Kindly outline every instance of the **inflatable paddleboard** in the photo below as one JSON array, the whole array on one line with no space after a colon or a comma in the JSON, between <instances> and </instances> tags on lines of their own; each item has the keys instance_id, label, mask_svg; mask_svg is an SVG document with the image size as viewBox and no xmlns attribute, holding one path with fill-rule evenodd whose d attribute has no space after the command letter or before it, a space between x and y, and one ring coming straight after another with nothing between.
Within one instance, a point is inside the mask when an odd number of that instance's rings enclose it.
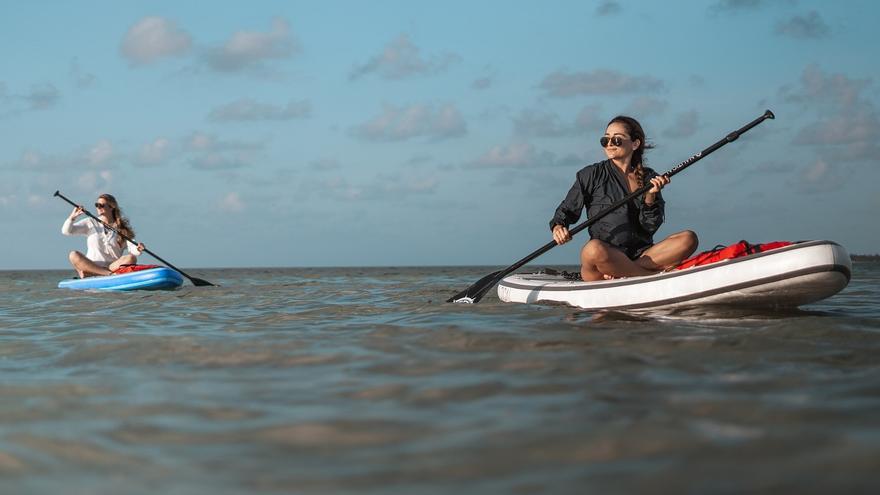
<instances>
[{"instance_id":1,"label":"inflatable paddleboard","mask_svg":"<svg viewBox=\"0 0 880 495\"><path fill-rule=\"evenodd\" d=\"M169 290L179 288L183 283L183 276L176 271L166 267L157 267L148 269L119 274L63 280L58 284L58 288L85 290L112 290L119 291L142 290Z\"/></svg>"},{"instance_id":2,"label":"inflatable paddleboard","mask_svg":"<svg viewBox=\"0 0 880 495\"><path fill-rule=\"evenodd\" d=\"M837 293L847 286L851 277L851 262L849 254L842 246L831 241L805 241L764 252L689 268L646 276L591 282L571 280L560 274L516 274L505 277L497 286L498 297L505 302L531 303L545 301L559 302L586 309L641 309L711 305L753 307L796 307L825 299Z\"/></svg>"}]
</instances>

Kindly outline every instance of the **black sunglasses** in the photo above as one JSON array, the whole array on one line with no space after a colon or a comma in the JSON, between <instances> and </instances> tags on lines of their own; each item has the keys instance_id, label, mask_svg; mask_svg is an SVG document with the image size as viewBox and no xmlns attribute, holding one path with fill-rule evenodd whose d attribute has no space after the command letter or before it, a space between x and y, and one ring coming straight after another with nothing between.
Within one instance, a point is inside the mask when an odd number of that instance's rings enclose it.
<instances>
[{"instance_id":1,"label":"black sunglasses","mask_svg":"<svg viewBox=\"0 0 880 495\"><path fill-rule=\"evenodd\" d=\"M609 143L615 146L620 146L623 142L624 138L620 136L614 135L616 136L610 137L604 136L599 140L600 144L603 148L607 147Z\"/></svg>"},{"instance_id":2,"label":"black sunglasses","mask_svg":"<svg viewBox=\"0 0 880 495\"><path fill-rule=\"evenodd\" d=\"M106 203L96 203L93 205L97 208L108 208L110 204Z\"/></svg>"}]
</instances>

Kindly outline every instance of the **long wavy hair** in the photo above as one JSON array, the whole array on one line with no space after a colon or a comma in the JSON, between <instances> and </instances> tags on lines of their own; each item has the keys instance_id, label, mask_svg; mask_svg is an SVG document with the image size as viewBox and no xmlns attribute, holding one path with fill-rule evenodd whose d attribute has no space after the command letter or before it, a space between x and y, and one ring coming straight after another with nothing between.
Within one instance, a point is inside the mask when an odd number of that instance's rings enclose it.
<instances>
[{"instance_id":1,"label":"long wavy hair","mask_svg":"<svg viewBox=\"0 0 880 495\"><path fill-rule=\"evenodd\" d=\"M126 217L124 217L116 199L113 195L104 193L97 198L102 199L109 205L110 213L108 216L110 220L109 224L122 234L131 239L135 239L135 232ZM117 244L121 247L125 246L125 240L121 236L116 239Z\"/></svg>"},{"instance_id":2,"label":"long wavy hair","mask_svg":"<svg viewBox=\"0 0 880 495\"><path fill-rule=\"evenodd\" d=\"M639 188L644 187L645 173L644 167L646 162L643 156L645 150L654 148L653 144L647 142L644 130L639 122L630 116L618 115L607 124L606 128L615 122L621 124L626 128L631 140L640 140L640 145L633 153L631 162L631 166L635 167L635 172L638 179Z\"/></svg>"}]
</instances>

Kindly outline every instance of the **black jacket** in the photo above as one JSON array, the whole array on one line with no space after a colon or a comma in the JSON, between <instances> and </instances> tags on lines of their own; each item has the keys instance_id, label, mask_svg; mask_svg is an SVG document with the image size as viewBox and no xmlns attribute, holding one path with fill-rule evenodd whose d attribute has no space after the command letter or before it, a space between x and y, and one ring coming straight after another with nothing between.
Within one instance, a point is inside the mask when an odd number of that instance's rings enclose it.
<instances>
[{"instance_id":1,"label":"black jacket","mask_svg":"<svg viewBox=\"0 0 880 495\"><path fill-rule=\"evenodd\" d=\"M588 218L606 209L615 202L624 198L631 193L626 186L626 178L609 159L585 167L576 174L576 180L565 198L556 210L550 225L551 230L556 225L570 226L578 221L585 206ZM620 248L631 255L653 245L653 235L664 221L665 203L658 192L654 203L649 206L644 204L644 194L613 211L589 227L590 238L602 240ZM645 167L645 182L658 175L654 170Z\"/></svg>"}]
</instances>

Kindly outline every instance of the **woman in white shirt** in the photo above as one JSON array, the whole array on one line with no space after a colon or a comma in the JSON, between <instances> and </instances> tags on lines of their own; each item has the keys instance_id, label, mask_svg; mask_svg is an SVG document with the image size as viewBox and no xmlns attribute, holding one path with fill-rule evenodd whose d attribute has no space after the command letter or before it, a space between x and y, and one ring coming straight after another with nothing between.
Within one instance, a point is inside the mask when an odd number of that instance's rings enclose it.
<instances>
[{"instance_id":1,"label":"woman in white shirt","mask_svg":"<svg viewBox=\"0 0 880 495\"><path fill-rule=\"evenodd\" d=\"M77 205L62 226L62 235L87 235L87 252L84 256L80 251L70 251L69 260L81 278L92 276L109 275L121 266L136 263L138 255L142 253L145 247L142 243L135 245L94 219L88 217L75 221L83 212L83 208ZM136 236L127 219L123 216L115 198L109 194L101 194L96 201L97 216L105 223L131 239ZM123 254L127 246L129 254Z\"/></svg>"}]
</instances>

